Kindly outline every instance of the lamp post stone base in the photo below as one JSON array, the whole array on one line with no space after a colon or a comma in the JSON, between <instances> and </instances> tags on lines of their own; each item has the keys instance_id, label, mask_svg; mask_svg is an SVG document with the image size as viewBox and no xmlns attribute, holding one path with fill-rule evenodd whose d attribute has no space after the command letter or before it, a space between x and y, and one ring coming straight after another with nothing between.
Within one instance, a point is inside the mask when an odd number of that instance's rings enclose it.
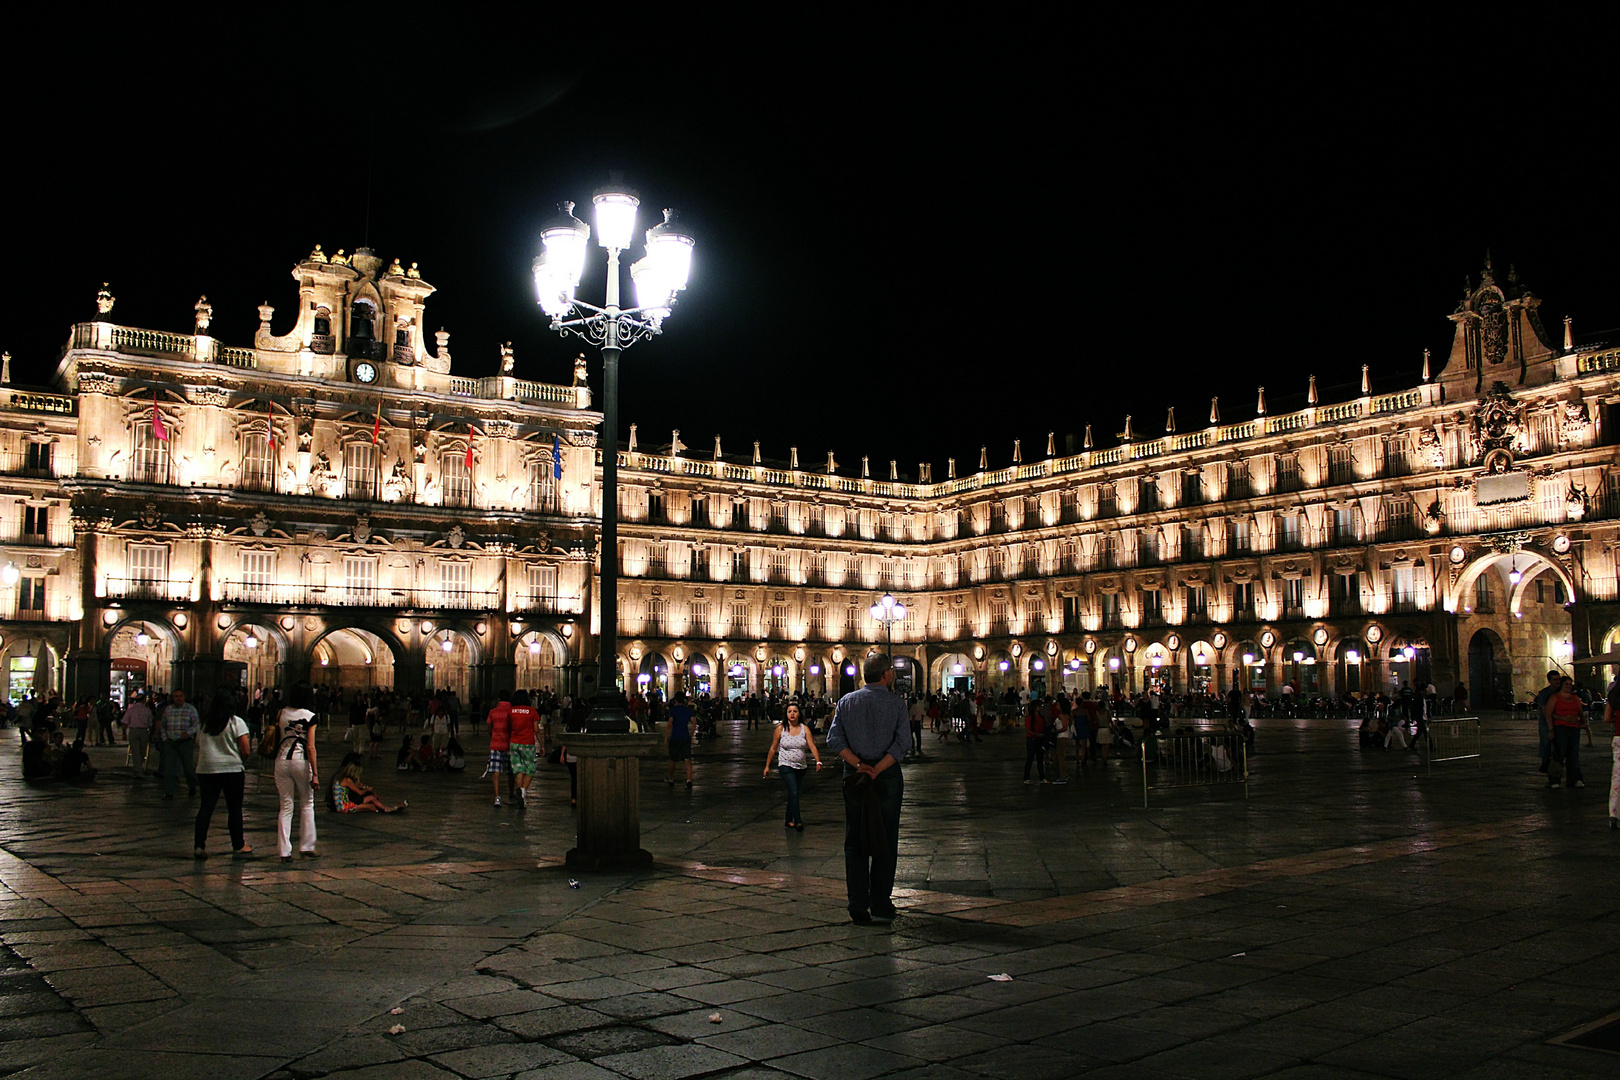
<instances>
[{"instance_id":1,"label":"lamp post stone base","mask_svg":"<svg viewBox=\"0 0 1620 1080\"><path fill-rule=\"evenodd\" d=\"M617 870L650 867L653 856L639 845L639 759L655 756L662 742L657 734L584 733L567 736L568 750L578 758L578 821L577 846L566 853L566 864L571 868L587 870Z\"/></svg>"}]
</instances>

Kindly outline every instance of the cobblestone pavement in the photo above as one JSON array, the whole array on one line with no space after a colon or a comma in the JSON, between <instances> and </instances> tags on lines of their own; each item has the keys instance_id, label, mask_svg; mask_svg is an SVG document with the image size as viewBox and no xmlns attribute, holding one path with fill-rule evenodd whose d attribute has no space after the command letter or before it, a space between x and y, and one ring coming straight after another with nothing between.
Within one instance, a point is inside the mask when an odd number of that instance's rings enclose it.
<instances>
[{"instance_id":1,"label":"cobblestone pavement","mask_svg":"<svg viewBox=\"0 0 1620 1080\"><path fill-rule=\"evenodd\" d=\"M781 785L760 778L767 733L734 731L699 747L695 790L665 785L661 766L643 769L643 843L659 860L646 875L586 875L575 890L559 857L573 842L565 772L545 769L531 810L497 809L479 773L400 776L377 762L369 777L386 798L412 802L399 816L319 814L321 858L283 866L274 856L274 783L249 776L248 825L257 858L230 860L221 808L205 862L190 858L192 801L162 802L156 781L134 778L122 747L91 751L103 773L90 788L36 789L21 784L15 732L0 747L0 1075L22 1078L476 1078L661 1080L693 1076L838 1078L1277 1077L1615 1077L1619 1058L1546 1040L1620 1009L1620 834L1607 829L1608 739L1587 751L1586 790L1545 790L1523 727L1501 717L1487 725L1484 766L1451 762L1424 777L1413 753L1362 751L1345 721L1262 721L1249 800L1237 789L1161 791L1144 812L1137 766L1091 766L1065 787L1022 785L1023 739L1012 733L969 745L926 739L927 759L907 767L898 918L891 926L851 926L843 905L840 803L830 774L808 783L803 833L784 830Z\"/></svg>"}]
</instances>

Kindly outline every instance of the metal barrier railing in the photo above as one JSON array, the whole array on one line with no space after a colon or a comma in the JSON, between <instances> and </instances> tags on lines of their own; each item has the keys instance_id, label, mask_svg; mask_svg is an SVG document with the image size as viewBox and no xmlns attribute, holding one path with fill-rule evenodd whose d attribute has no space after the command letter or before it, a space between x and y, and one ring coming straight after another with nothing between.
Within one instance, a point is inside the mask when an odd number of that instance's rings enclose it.
<instances>
[{"instance_id":1,"label":"metal barrier railing","mask_svg":"<svg viewBox=\"0 0 1620 1080\"><path fill-rule=\"evenodd\" d=\"M1241 784L1247 800L1248 785L1247 744L1243 733L1229 730L1190 733L1184 730L1173 734L1143 738L1139 750L1142 766L1144 809L1148 808L1151 787L1172 788Z\"/></svg>"},{"instance_id":2,"label":"metal barrier railing","mask_svg":"<svg viewBox=\"0 0 1620 1080\"><path fill-rule=\"evenodd\" d=\"M1429 719L1417 736L1425 761L1426 775L1432 775L1432 764L1474 759L1477 767L1482 768L1482 726L1479 716Z\"/></svg>"}]
</instances>

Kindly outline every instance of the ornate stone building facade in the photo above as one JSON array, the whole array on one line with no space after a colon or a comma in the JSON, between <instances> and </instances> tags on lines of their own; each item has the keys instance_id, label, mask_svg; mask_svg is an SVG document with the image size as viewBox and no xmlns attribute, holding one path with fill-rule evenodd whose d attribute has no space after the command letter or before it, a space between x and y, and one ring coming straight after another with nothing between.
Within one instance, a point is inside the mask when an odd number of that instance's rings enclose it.
<instances>
[{"instance_id":1,"label":"ornate stone building facade","mask_svg":"<svg viewBox=\"0 0 1620 1080\"><path fill-rule=\"evenodd\" d=\"M866 612L880 592L894 592L909 608L891 635L914 686L1140 687L1152 679L1180 689L1275 688L1289 678L1322 695L1383 688L1410 679L1468 683L1482 705L1531 689L1549 664L1604 650L1620 620L1614 552L1620 520L1620 350L1551 340L1532 294L1489 270L1458 305L1451 356L1403 392L1360 396L1304 409L1243 418L1143 439L1127 425L1118 445L1045 455L935 480L924 463L916 483L819 462L700 453L681 443L621 449L621 669L630 682L838 693L855 683L853 665L887 635ZM484 695L515 684L591 689L597 516L596 413L580 364L571 386L517 380L509 346L494 377L453 377L446 333L424 345L427 286L414 266L316 250L294 268L298 312L281 335L266 304L252 348L229 348L209 335L212 307L199 299L189 335L118 326L105 288L94 320L74 326L51 389L0 388L0 481L12 507L0 515L1 657L13 697L28 684L82 694L147 681L204 690L221 678L261 687L307 678L333 685L450 686Z\"/></svg>"}]
</instances>

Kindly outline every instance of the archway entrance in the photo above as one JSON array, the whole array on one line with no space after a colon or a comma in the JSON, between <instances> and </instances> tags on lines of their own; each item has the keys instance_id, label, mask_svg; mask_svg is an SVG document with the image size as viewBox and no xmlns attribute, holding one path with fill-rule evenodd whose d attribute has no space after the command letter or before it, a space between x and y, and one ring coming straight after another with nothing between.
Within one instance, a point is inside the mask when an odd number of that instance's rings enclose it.
<instances>
[{"instance_id":1,"label":"archway entrance","mask_svg":"<svg viewBox=\"0 0 1620 1080\"><path fill-rule=\"evenodd\" d=\"M317 642L311 654L310 682L348 690L377 688L392 689L394 685L394 659L392 651L378 636L362 629L346 628L332 631Z\"/></svg>"},{"instance_id":2,"label":"archway entrance","mask_svg":"<svg viewBox=\"0 0 1620 1080\"><path fill-rule=\"evenodd\" d=\"M128 702L135 692L146 689L162 689L170 686L174 654L173 645L168 634L158 627L148 623L136 621L124 624L115 631L108 644L112 665L109 694L122 702Z\"/></svg>"},{"instance_id":3,"label":"archway entrance","mask_svg":"<svg viewBox=\"0 0 1620 1080\"><path fill-rule=\"evenodd\" d=\"M228 664L240 664L243 682L239 688L250 701L254 691L262 690L267 693L282 683L284 657L278 639L266 627L249 624L244 624L233 628L224 642L223 655ZM233 681L235 677L227 672L225 678Z\"/></svg>"},{"instance_id":4,"label":"archway entrance","mask_svg":"<svg viewBox=\"0 0 1620 1080\"><path fill-rule=\"evenodd\" d=\"M427 643L426 668L426 688L430 691L450 690L463 705L469 701L471 670L475 660L472 643L463 632L445 627L435 633Z\"/></svg>"},{"instance_id":5,"label":"archway entrance","mask_svg":"<svg viewBox=\"0 0 1620 1080\"><path fill-rule=\"evenodd\" d=\"M558 651L553 641L537 631L530 631L519 639L515 652L516 686L532 691L550 689L556 692L561 686Z\"/></svg>"},{"instance_id":6,"label":"archway entrance","mask_svg":"<svg viewBox=\"0 0 1620 1080\"><path fill-rule=\"evenodd\" d=\"M974 687L972 662L965 654L953 653L940 658L935 662L938 675L934 683L944 691L960 690L965 693L971 693Z\"/></svg>"},{"instance_id":7,"label":"archway entrance","mask_svg":"<svg viewBox=\"0 0 1620 1080\"><path fill-rule=\"evenodd\" d=\"M1472 634L1468 647L1468 679L1471 707L1477 710L1505 708L1511 701L1511 670L1507 663L1507 658L1496 635L1489 630L1481 629Z\"/></svg>"},{"instance_id":8,"label":"archway entrance","mask_svg":"<svg viewBox=\"0 0 1620 1080\"><path fill-rule=\"evenodd\" d=\"M21 637L8 641L0 655L3 659L6 681L4 689L8 700L15 704L20 703L30 691L43 698L48 697L50 692L58 688L55 677L57 670L57 652L44 638ZM113 684L118 683L115 670Z\"/></svg>"}]
</instances>

